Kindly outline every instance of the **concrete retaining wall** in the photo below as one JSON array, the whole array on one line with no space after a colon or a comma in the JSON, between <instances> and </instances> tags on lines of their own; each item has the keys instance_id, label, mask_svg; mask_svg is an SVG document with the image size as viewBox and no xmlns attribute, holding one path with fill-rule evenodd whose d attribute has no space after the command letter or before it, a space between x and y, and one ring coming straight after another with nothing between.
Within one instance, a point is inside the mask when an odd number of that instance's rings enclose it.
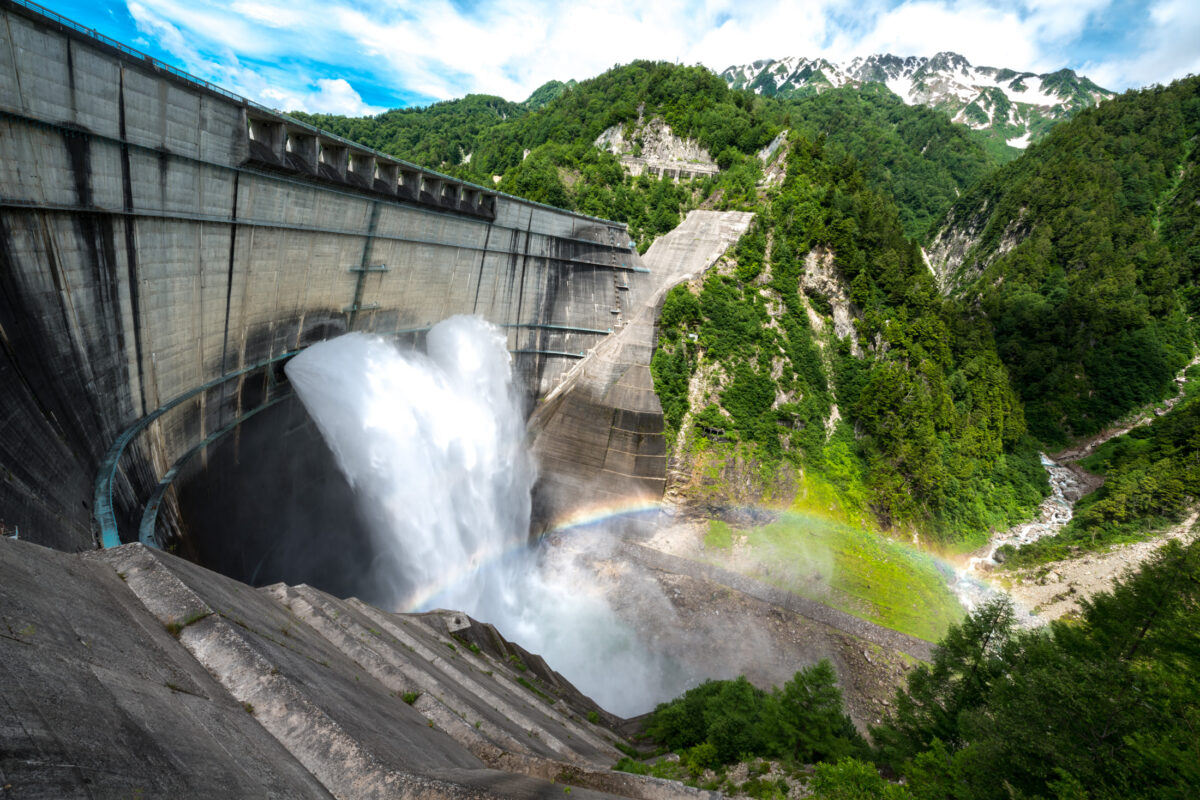
<instances>
[{"instance_id":1,"label":"concrete retaining wall","mask_svg":"<svg viewBox=\"0 0 1200 800\"><path fill-rule=\"evenodd\" d=\"M343 330L414 333L453 314L476 313L507 328L521 383L532 398L548 391L576 358L625 321L620 286L643 277L623 226L511 198L369 151L172 72L162 64L5 0L0 3L0 526L26 539L73 551L93 547L94 481L110 447L122 431L174 399L195 392L134 436L118 467L112 491L117 526L124 541L135 538L143 503L180 455L282 392L280 363L263 363ZM164 498L168 527L177 523L170 491Z\"/></svg>"}]
</instances>

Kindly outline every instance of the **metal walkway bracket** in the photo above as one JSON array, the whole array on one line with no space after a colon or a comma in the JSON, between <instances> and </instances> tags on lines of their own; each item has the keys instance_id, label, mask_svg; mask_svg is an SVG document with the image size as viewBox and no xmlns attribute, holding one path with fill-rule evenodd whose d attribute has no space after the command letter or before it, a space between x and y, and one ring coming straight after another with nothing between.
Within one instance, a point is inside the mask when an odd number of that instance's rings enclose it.
<instances>
[{"instance_id":1,"label":"metal walkway bracket","mask_svg":"<svg viewBox=\"0 0 1200 800\"><path fill-rule=\"evenodd\" d=\"M513 354L533 354L573 358L580 359L585 357L587 353L581 352L576 353L570 352L549 350L531 349L516 349L508 351Z\"/></svg>"},{"instance_id":2,"label":"metal walkway bracket","mask_svg":"<svg viewBox=\"0 0 1200 800\"><path fill-rule=\"evenodd\" d=\"M566 332L605 335L609 334L613 332L612 328L605 329L601 329L567 326L563 325L540 323L513 323L499 326L505 328L513 328L536 329L553 330Z\"/></svg>"}]
</instances>

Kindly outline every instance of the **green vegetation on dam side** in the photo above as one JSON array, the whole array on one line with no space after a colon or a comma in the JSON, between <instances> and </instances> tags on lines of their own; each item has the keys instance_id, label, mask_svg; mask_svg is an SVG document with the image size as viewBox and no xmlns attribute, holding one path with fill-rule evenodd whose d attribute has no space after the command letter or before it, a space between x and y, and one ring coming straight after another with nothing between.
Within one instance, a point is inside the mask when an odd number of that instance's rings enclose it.
<instances>
[{"instance_id":1,"label":"green vegetation on dam side","mask_svg":"<svg viewBox=\"0 0 1200 800\"><path fill-rule=\"evenodd\" d=\"M1033 443L1027 438L1022 412L984 322L961 315L955 301L941 296L917 246L905 237L890 199L867 186L853 161L828 155L821 144L793 138L785 178L724 266L711 271L696 287L682 285L670 291L662 309L660 344L652 365L668 428L677 435L676 453L699 466L714 461L755 463L768 476L785 466L801 483L814 474L833 486L839 504L848 514L887 526L918 526L941 541L953 541L1028 517L1044 495L1045 480Z\"/></svg>"},{"instance_id":2,"label":"green vegetation on dam side","mask_svg":"<svg viewBox=\"0 0 1200 800\"><path fill-rule=\"evenodd\" d=\"M1174 391L1173 377L1194 352L1200 260L1195 139L1200 131L1200 79L1128 95L1080 115L970 193L951 211L935 242L973 241L960 261L958 289L942 295L913 245L903 237L891 199L871 188L857 165L831 156L822 143L794 137L783 185L765 198L754 226L723 265L691 285L674 288L664 303L654 371L669 428L678 433L678 456L712 473L712 464L756 464L764 472L763 494L786 499L779 467L794 476L792 494L817 480L833 486L841 508L886 527L911 527L949 544L978 542L981 535L1030 515L1045 487L1035 452L1092 432ZM1076 528L1121 525L1128 535L1177 517L1197 496L1189 404L1184 403L1154 426L1156 444L1099 499L1086 501ZM713 481L700 478L698 488L711 494Z\"/></svg>"}]
</instances>

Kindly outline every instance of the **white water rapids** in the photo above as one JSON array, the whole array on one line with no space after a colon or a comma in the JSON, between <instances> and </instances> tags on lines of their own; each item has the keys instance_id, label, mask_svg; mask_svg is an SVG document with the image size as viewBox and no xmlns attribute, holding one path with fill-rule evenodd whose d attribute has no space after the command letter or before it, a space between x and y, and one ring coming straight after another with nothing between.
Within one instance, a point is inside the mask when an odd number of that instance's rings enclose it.
<instances>
[{"instance_id":1,"label":"white water rapids","mask_svg":"<svg viewBox=\"0 0 1200 800\"><path fill-rule=\"evenodd\" d=\"M998 564L995 557L999 548L1006 544L1020 546L1059 532L1071 521L1075 503L1086 491L1077 473L1041 453L1040 460L1048 475L1051 493L1040 505L1038 518L994 535L981 555L969 559L965 567L955 570L955 580L951 587L962 605L970 612L989 600L1001 595L1002 591L984 581L983 576ZM1147 407L1127 421L1107 429L1087 441L1057 455L1065 463L1079 460L1106 442L1167 413L1184 398L1187 370L1200 363L1199 354L1180 369L1174 379L1175 393L1160 404ZM1022 622L1032 625L1040 624L1044 621L1031 615Z\"/></svg>"},{"instance_id":2,"label":"white water rapids","mask_svg":"<svg viewBox=\"0 0 1200 800\"><path fill-rule=\"evenodd\" d=\"M646 711L674 692L663 685L664 667L615 614L586 566L528 543L532 489L537 473L525 443L524 421L513 385L505 337L496 328L475 317L454 317L436 325L427 336L427 354L400 351L379 337L354 333L313 345L287 364L288 377L366 510L376 551L395 564L394 607L402 611L449 608L496 625L503 635L544 656L549 664L607 709L628 716Z\"/></svg>"},{"instance_id":3,"label":"white water rapids","mask_svg":"<svg viewBox=\"0 0 1200 800\"><path fill-rule=\"evenodd\" d=\"M1038 518L997 534L989 542L982 555L971 557L964 568L956 570L956 578L952 588L962 605L969 611L973 611L989 600L1000 595L1001 591L984 582L982 575L999 564L995 557L999 548L1007 544L1018 546L1058 533L1072 519L1074 503L1081 494L1081 484L1075 473L1051 459L1043 453L1039 457L1048 474L1051 492L1040 504Z\"/></svg>"}]
</instances>

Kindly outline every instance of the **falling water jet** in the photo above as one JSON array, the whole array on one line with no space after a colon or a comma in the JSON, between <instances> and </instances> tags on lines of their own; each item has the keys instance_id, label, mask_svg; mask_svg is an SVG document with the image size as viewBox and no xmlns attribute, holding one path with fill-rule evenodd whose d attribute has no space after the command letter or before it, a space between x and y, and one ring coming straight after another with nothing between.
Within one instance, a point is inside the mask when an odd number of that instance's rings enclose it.
<instances>
[{"instance_id":1,"label":"falling water jet","mask_svg":"<svg viewBox=\"0 0 1200 800\"><path fill-rule=\"evenodd\" d=\"M544 656L549 664L608 709L628 715L644 712L679 689L679 675L646 647L613 611L593 573L569 554L529 544L531 493L537 471L525 443L523 415L513 386L505 336L482 319L459 316L437 324L427 335L427 353L402 352L379 337L355 333L313 345L287 364L287 375L364 507L377 553L393 564L392 605L399 610L427 610L434 603L494 624L506 635Z\"/></svg>"}]
</instances>

